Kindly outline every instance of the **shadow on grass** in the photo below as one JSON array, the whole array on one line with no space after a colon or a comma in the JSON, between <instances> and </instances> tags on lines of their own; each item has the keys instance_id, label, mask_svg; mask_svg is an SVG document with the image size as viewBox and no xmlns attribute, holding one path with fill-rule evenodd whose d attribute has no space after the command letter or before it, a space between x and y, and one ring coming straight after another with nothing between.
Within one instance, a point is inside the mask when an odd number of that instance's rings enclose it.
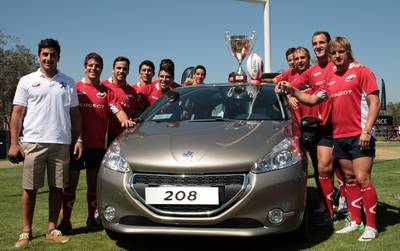
<instances>
[{"instance_id":1,"label":"shadow on grass","mask_svg":"<svg viewBox=\"0 0 400 251\"><path fill-rule=\"evenodd\" d=\"M378 230L378 232L385 232L387 227L390 226L395 225L400 223L400 208L381 202L378 202L377 209L377 215L376 222Z\"/></svg>"},{"instance_id":2,"label":"shadow on grass","mask_svg":"<svg viewBox=\"0 0 400 251\"><path fill-rule=\"evenodd\" d=\"M333 227L330 225L323 227L318 227L312 224L309 215L318 205L316 196L318 196L316 188L312 187L308 187L308 199L309 201L307 210L308 214L306 218L308 224L306 226L307 232L304 234L297 232L259 237L208 237L186 236L166 236L132 235L119 235L116 241L116 245L121 248L128 250L159 250L161 245L166 250L172 249L176 251L185 250L213 250L217 249L226 250L237 250L242 249L247 251L264 249L273 250L291 250L308 249L330 238L333 233Z\"/></svg>"},{"instance_id":3,"label":"shadow on grass","mask_svg":"<svg viewBox=\"0 0 400 251\"><path fill-rule=\"evenodd\" d=\"M49 193L49 189L47 188L41 188L41 189L37 191L37 196L44 194L48 194ZM23 190L21 187L21 191L19 193L2 196L5 197L11 197L9 198L16 197L21 197L21 195ZM77 194L80 191L86 191L86 188L78 188L76 191Z\"/></svg>"},{"instance_id":4,"label":"shadow on grass","mask_svg":"<svg viewBox=\"0 0 400 251\"><path fill-rule=\"evenodd\" d=\"M300 242L290 235L285 234L283 235L272 235L264 237L257 237L259 238L249 237L232 238L224 237L177 237L155 236L144 236L126 237L116 242L116 245L121 248L128 250L142 251L147 250L160 250L161 247L166 250L182 251L193 250L200 250L204 251L209 250L244 250L248 251L257 250L294 250L305 249L313 247L317 243L304 242Z\"/></svg>"}]
</instances>

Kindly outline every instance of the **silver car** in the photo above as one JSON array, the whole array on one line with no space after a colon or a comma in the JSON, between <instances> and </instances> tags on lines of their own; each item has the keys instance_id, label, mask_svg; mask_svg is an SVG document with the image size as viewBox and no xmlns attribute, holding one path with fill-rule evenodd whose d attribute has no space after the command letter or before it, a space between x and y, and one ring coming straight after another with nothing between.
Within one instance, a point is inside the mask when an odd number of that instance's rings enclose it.
<instances>
[{"instance_id":1,"label":"silver car","mask_svg":"<svg viewBox=\"0 0 400 251\"><path fill-rule=\"evenodd\" d=\"M178 88L168 93L149 108L140 118L135 128L126 130L111 144L103 160L98 177L97 195L99 215L108 234L113 237L117 234L194 235L231 236L256 236L293 231L300 227L305 210L307 185L307 163L299 143L300 131L283 97L274 93L274 85L228 84L211 84Z\"/></svg>"}]
</instances>

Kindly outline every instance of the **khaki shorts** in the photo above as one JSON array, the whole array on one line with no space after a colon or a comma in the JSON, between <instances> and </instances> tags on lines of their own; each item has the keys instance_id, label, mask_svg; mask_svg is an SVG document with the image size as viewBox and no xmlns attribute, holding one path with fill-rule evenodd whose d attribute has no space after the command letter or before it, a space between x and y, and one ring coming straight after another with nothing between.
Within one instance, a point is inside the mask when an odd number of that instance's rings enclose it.
<instances>
[{"instance_id":1,"label":"khaki shorts","mask_svg":"<svg viewBox=\"0 0 400 251\"><path fill-rule=\"evenodd\" d=\"M68 185L69 163L69 145L64 144L44 143L22 143L25 155L22 185L24 189L31 190L40 188L44 186L45 169L47 169L47 177L48 185L60 188L64 188Z\"/></svg>"}]
</instances>

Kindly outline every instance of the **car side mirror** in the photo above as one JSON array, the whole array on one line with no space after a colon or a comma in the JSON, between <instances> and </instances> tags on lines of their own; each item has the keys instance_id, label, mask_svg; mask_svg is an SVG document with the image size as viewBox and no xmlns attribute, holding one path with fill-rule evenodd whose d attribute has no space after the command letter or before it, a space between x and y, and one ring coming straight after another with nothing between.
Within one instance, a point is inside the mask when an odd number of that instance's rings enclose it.
<instances>
[{"instance_id":1,"label":"car side mirror","mask_svg":"<svg viewBox=\"0 0 400 251\"><path fill-rule=\"evenodd\" d=\"M304 128L314 128L320 126L322 123L321 119L319 118L308 115L306 115L301 118L301 127Z\"/></svg>"}]
</instances>

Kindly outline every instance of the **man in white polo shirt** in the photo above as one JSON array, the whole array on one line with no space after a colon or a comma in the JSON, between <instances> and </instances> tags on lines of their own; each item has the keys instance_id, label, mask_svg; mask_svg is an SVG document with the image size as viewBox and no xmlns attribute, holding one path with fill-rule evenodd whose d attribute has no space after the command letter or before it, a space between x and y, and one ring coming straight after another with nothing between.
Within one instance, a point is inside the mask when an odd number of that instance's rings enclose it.
<instances>
[{"instance_id":1,"label":"man in white polo shirt","mask_svg":"<svg viewBox=\"0 0 400 251\"><path fill-rule=\"evenodd\" d=\"M69 149L73 137L72 145L76 158L80 158L83 150L82 141L80 137L81 131L81 119L79 111L79 105L74 80L66 75L58 71L57 66L60 56L60 46L57 40L51 39L45 39L40 41L38 48L38 59L40 63L40 67L37 71L22 77L19 82L15 94L11 119L11 133L10 148L8 154L11 162L19 162L20 159L25 158L24 162L23 177L22 209L23 231L15 245L16 248L27 246L32 239L32 224L37 190L44 185L45 170L47 169L47 176L49 188L49 215L48 230L46 234L47 240L63 243L67 242L69 238L56 229L57 221L61 206L62 189L66 186L68 181ZM23 135L21 143L18 139L22 128Z\"/></svg>"}]
</instances>

